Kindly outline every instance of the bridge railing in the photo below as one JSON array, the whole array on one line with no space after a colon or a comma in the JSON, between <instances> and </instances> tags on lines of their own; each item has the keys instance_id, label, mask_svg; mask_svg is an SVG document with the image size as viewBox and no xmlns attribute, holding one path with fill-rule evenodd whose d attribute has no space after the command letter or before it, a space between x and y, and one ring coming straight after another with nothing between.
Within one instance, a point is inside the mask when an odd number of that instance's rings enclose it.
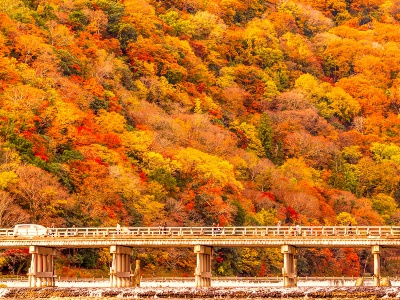
<instances>
[{"instance_id":1,"label":"bridge railing","mask_svg":"<svg viewBox=\"0 0 400 300\"><path fill-rule=\"evenodd\" d=\"M296 226L248 226L244 227L123 227L119 228L113 227L96 227L74 228L48 228L47 233L43 238L57 237L62 238L69 238L76 237L80 238L89 237L105 237L161 237L159 236L172 237L200 236L207 237L242 236L266 237L271 238L275 237L296 238L333 237L337 236L342 237L363 238L368 237L372 238L377 237L387 237L400 236L400 227L386 226ZM14 237L14 232L13 228L0 228L0 239ZM25 238L30 236L21 235Z\"/></svg>"}]
</instances>

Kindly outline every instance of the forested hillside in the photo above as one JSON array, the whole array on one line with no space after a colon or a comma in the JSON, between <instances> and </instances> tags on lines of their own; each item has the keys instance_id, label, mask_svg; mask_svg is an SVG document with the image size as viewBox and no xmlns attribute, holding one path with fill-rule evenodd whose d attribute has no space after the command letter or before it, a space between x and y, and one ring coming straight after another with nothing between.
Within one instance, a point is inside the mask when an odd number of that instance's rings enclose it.
<instances>
[{"instance_id":1,"label":"forested hillside","mask_svg":"<svg viewBox=\"0 0 400 300\"><path fill-rule=\"evenodd\" d=\"M60 226L155 226L165 221L171 226L208 226L218 222L221 226L274 225L279 220L286 224L317 225L400 225L400 175L400 0L286 0L4 0L0 0L0 227L10 227L23 222ZM215 271L218 275L247 274L262 276L281 272L279 250L221 250L216 254ZM319 275L358 275L362 264L369 264L365 253L352 250L326 250L304 250L299 261L299 273ZM194 258L179 249L156 255L140 254L145 263L144 270L150 272L161 266L176 272L191 272Z\"/></svg>"}]
</instances>

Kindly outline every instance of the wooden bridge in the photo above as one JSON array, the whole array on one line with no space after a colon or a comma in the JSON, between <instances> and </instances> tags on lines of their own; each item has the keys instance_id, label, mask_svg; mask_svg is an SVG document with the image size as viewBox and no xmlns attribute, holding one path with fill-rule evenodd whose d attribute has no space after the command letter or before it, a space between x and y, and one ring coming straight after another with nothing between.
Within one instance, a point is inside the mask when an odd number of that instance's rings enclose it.
<instances>
[{"instance_id":1,"label":"wooden bridge","mask_svg":"<svg viewBox=\"0 0 400 300\"><path fill-rule=\"evenodd\" d=\"M133 248L140 248L193 247L197 260L195 275L196 286L201 287L211 286L211 260L213 247L279 247L283 256L284 265L282 271L284 286L295 286L297 277L296 272L296 248L370 248L374 257L374 277L375 285L380 286L380 257L382 249L390 247L395 248L400 247L400 227L354 226L305 226L301 227L277 226L271 227L129 227L113 228L107 227L85 228L48 228L46 232L17 232L21 235L15 235L14 229L0 229L0 248L28 248L32 256L31 266L29 272L29 287L55 286L55 279L53 259L57 248L109 248L113 256L112 265L110 269L110 286L115 287L132 286L134 274L131 269L131 263Z\"/></svg>"}]
</instances>

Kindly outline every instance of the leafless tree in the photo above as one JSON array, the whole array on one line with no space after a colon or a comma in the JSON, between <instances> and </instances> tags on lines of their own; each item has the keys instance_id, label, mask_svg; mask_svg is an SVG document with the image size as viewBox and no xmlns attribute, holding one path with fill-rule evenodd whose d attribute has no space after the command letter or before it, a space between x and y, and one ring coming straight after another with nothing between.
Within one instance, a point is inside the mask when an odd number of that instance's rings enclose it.
<instances>
[{"instance_id":1,"label":"leafless tree","mask_svg":"<svg viewBox=\"0 0 400 300\"><path fill-rule=\"evenodd\" d=\"M14 200L10 194L4 191L0 191L0 227L2 228L9 227L13 227L15 224L28 222L29 218L29 215L21 209L18 205L14 204Z\"/></svg>"}]
</instances>

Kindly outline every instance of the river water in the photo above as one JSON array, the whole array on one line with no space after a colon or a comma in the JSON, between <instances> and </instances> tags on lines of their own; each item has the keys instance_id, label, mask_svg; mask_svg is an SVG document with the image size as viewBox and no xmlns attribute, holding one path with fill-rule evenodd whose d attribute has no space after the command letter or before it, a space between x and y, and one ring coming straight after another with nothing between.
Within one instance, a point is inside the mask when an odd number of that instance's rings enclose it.
<instances>
[{"instance_id":1,"label":"river water","mask_svg":"<svg viewBox=\"0 0 400 300\"><path fill-rule=\"evenodd\" d=\"M241 299L285 299L290 300L309 299L330 300L363 299L367 300L383 299L387 300L400 299L400 281L392 281L392 287L377 287L371 286L372 283L366 282L366 286L358 287L354 286L355 281L307 281L299 282L299 287L284 288L280 282L269 283L260 281L246 282L233 280L229 281L213 281L211 288L196 288L191 281L168 281L163 282L157 281L149 281L143 282L141 288L108 288L109 281L78 282L64 281L57 282L57 287L47 288L27 288L27 282L2 282L8 286L0 289L0 299L35 299L72 300L100 300L143 299L167 299L171 300L182 299L228 299L232 300Z\"/></svg>"}]
</instances>

